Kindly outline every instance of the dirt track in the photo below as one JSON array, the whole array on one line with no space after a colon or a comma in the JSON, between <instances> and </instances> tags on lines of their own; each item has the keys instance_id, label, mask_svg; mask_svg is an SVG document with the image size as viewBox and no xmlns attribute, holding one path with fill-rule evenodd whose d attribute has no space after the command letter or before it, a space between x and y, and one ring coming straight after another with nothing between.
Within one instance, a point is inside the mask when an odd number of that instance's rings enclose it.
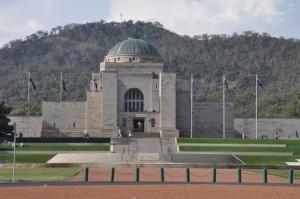
<instances>
[{"instance_id":1,"label":"dirt track","mask_svg":"<svg viewBox=\"0 0 300 199\"><path fill-rule=\"evenodd\" d=\"M265 186L264 184L251 186L247 185L235 185L201 184L184 185L108 185L86 186L46 186L24 187L0 187L1 198L13 199L17 198L28 199L43 198L47 199L52 198L72 198L102 198L109 199L114 198L130 199L134 198L143 199L158 198L156 199L167 198L177 199L182 198L188 199L195 198L236 199L246 199L250 198L261 199L271 198L274 199L299 198L300 194L300 186ZM191 182L211 182L211 169L191 169ZM109 177L109 168L90 168L89 181L108 181ZM165 181L179 181L183 182L185 179L185 174L183 169L165 169ZM217 171L217 182L236 182L236 171L229 169L221 169ZM134 169L122 168L116 169L115 181L134 181ZM153 168L149 169L141 169L140 174L140 181L159 181L159 170ZM243 171L242 178L242 182L255 183L262 183L262 178L261 174L254 173ZM273 183L287 183L287 179L273 176L268 176L268 182ZM68 181L83 181L84 175L82 171L79 175L73 177ZM299 180L294 182L299 185Z\"/></svg>"},{"instance_id":2,"label":"dirt track","mask_svg":"<svg viewBox=\"0 0 300 199\"><path fill-rule=\"evenodd\" d=\"M96 198L115 199L119 198L126 199L131 199L135 198L142 199L160 199L167 198L178 199L204 198L209 199L213 198L218 199L264 199L268 198L277 199L299 198L300 187L287 187L265 186L239 186L207 185L110 185L112 186L107 185L103 186L83 186L45 187L20 187L16 188L8 187L0 188L1 198L6 199L14 199L18 198L27 199L46 199L53 198L58 199L63 198L70 199L80 198L89 199Z\"/></svg>"}]
</instances>

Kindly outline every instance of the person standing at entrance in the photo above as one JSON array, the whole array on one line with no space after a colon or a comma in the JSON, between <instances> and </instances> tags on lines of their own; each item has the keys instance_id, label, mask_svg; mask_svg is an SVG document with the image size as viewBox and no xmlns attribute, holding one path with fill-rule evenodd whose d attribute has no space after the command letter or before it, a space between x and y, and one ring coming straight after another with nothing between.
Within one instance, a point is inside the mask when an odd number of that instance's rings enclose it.
<instances>
[{"instance_id":1,"label":"person standing at entrance","mask_svg":"<svg viewBox=\"0 0 300 199\"><path fill-rule=\"evenodd\" d=\"M122 135L121 131L119 127L117 127L117 129L118 137L121 138L122 136Z\"/></svg>"}]
</instances>

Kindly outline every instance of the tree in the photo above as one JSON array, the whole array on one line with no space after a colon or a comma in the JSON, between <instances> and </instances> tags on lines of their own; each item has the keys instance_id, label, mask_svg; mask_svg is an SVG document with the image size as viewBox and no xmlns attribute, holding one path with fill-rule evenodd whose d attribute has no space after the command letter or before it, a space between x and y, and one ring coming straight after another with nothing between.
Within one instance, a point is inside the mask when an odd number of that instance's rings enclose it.
<instances>
[{"instance_id":1,"label":"tree","mask_svg":"<svg viewBox=\"0 0 300 199\"><path fill-rule=\"evenodd\" d=\"M6 135L11 132L13 131L13 126L11 125L9 125L10 119L5 116L8 115L12 110L12 108L11 107L7 107L4 102L3 100L0 104L0 133Z\"/></svg>"}]
</instances>

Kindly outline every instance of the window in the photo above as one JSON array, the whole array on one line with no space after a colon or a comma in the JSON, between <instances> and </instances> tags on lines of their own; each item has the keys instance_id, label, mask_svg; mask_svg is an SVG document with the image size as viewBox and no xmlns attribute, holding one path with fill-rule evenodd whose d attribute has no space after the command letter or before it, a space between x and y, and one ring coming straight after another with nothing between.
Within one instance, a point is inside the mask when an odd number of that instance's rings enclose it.
<instances>
[{"instance_id":1,"label":"window","mask_svg":"<svg viewBox=\"0 0 300 199\"><path fill-rule=\"evenodd\" d=\"M57 126L56 125L56 123L53 123L53 127Z\"/></svg>"},{"instance_id":2,"label":"window","mask_svg":"<svg viewBox=\"0 0 300 199\"><path fill-rule=\"evenodd\" d=\"M155 127L155 119L153 117L151 120L151 127Z\"/></svg>"},{"instance_id":3,"label":"window","mask_svg":"<svg viewBox=\"0 0 300 199\"><path fill-rule=\"evenodd\" d=\"M126 118L123 118L122 122L123 120L122 124L123 122L123 127L126 127Z\"/></svg>"},{"instance_id":4,"label":"window","mask_svg":"<svg viewBox=\"0 0 300 199\"><path fill-rule=\"evenodd\" d=\"M124 99L124 108L125 112L142 112L144 111L143 94L140 90L136 88L131 88L133 89L129 89L125 94Z\"/></svg>"},{"instance_id":5,"label":"window","mask_svg":"<svg viewBox=\"0 0 300 199\"><path fill-rule=\"evenodd\" d=\"M75 123L73 123L73 127L75 128Z\"/></svg>"}]
</instances>

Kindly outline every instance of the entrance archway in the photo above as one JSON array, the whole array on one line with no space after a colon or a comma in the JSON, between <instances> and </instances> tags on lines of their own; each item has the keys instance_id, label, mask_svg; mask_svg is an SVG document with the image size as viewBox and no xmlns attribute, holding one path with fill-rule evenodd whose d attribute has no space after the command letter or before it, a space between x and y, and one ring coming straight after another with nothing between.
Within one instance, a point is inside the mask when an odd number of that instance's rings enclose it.
<instances>
[{"instance_id":1,"label":"entrance archway","mask_svg":"<svg viewBox=\"0 0 300 199\"><path fill-rule=\"evenodd\" d=\"M142 132L140 133L144 132L144 128L145 130L144 126L145 122L145 118L133 118L133 132Z\"/></svg>"}]
</instances>

